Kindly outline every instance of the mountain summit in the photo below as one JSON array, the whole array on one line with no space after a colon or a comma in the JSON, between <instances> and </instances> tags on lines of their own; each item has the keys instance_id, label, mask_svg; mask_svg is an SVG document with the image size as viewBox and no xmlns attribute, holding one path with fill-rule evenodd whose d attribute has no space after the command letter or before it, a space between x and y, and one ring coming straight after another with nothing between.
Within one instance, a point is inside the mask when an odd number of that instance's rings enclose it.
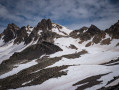
<instances>
[{"instance_id":1,"label":"mountain summit","mask_svg":"<svg viewBox=\"0 0 119 90\"><path fill-rule=\"evenodd\" d=\"M118 70L119 66L119 21L106 30L101 30L94 25L92 25L89 27L83 27L77 30L71 30L65 27L52 22L50 19L42 19L35 27L27 26L19 27L13 23L8 25L6 29L0 34L0 90L6 90L10 89L21 90L86 90L117 90L119 87L119 74Z\"/></svg>"}]
</instances>

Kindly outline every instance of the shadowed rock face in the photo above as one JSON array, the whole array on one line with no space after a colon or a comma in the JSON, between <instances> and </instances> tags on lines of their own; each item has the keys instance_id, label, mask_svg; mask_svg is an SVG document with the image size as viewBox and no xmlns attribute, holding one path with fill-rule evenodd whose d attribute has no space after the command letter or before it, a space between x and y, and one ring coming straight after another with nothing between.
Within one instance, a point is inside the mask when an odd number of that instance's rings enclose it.
<instances>
[{"instance_id":1,"label":"shadowed rock face","mask_svg":"<svg viewBox=\"0 0 119 90\"><path fill-rule=\"evenodd\" d=\"M36 44L31 46L27 48L21 52L17 53L15 53L9 58L12 60L24 60L25 59L30 60L38 58L42 55L45 54L52 54L58 51L62 51L63 50L59 47L53 44L47 42L43 42L40 44Z\"/></svg>"},{"instance_id":2,"label":"shadowed rock face","mask_svg":"<svg viewBox=\"0 0 119 90\"><path fill-rule=\"evenodd\" d=\"M13 24L8 24L8 27L4 30L2 34L0 34L0 39L2 35L3 37L4 35L3 39L5 43L6 43L12 40L13 39L15 39L14 43L16 44L17 42L17 44L22 42L23 40L25 43L26 44L30 43L33 39L33 37L35 41L36 40L40 37L38 34L39 31L41 31L43 35L48 35L46 33L52 29L52 23L50 19L46 20L47 19L42 19L41 22L38 23L38 24L33 30L28 37L27 31L25 26L24 26L21 28L20 28L14 24L12 23Z\"/></svg>"},{"instance_id":3,"label":"shadowed rock face","mask_svg":"<svg viewBox=\"0 0 119 90\"><path fill-rule=\"evenodd\" d=\"M110 27L111 28L104 30L114 39L119 39L119 19L118 22Z\"/></svg>"},{"instance_id":4,"label":"shadowed rock face","mask_svg":"<svg viewBox=\"0 0 119 90\"><path fill-rule=\"evenodd\" d=\"M46 42L53 43L54 43L54 38L57 38L62 37L56 33L51 31L46 31L48 32L41 32L41 36L39 38L37 43L39 44L40 43L44 41Z\"/></svg>"},{"instance_id":5,"label":"shadowed rock face","mask_svg":"<svg viewBox=\"0 0 119 90\"><path fill-rule=\"evenodd\" d=\"M101 77L106 75L110 73L105 73L107 74L102 74L94 76L89 77L74 84L72 85L75 86L79 85L79 87L76 87L78 88L74 90L84 90L84 89L92 87L92 86L100 84L102 81L100 80L101 81L97 80L101 78ZM102 90L102 89L101 88L101 90Z\"/></svg>"},{"instance_id":6,"label":"shadowed rock face","mask_svg":"<svg viewBox=\"0 0 119 90\"><path fill-rule=\"evenodd\" d=\"M8 24L8 26L4 31L3 33L4 37L3 36L4 42L8 42L15 38L16 37L16 33L18 29L19 31L19 27L12 23L13 24Z\"/></svg>"},{"instance_id":7,"label":"shadowed rock face","mask_svg":"<svg viewBox=\"0 0 119 90\"><path fill-rule=\"evenodd\" d=\"M38 39L38 33L39 29L38 31L35 27L34 29L30 34L28 38L26 39L25 44L26 44L30 43L33 39L33 37L35 41L36 40Z\"/></svg>"},{"instance_id":8,"label":"shadowed rock face","mask_svg":"<svg viewBox=\"0 0 119 90\"><path fill-rule=\"evenodd\" d=\"M23 27L19 30L18 29L16 33L17 35L17 36L14 42L15 43L21 43L22 41L26 41L26 40L28 37L27 30L26 32L26 27L25 26Z\"/></svg>"},{"instance_id":9,"label":"shadowed rock face","mask_svg":"<svg viewBox=\"0 0 119 90\"><path fill-rule=\"evenodd\" d=\"M50 19L46 20L47 19L42 19L41 22L39 22L35 29L38 30L39 30L39 29L44 31L49 30L53 29L52 28L52 23Z\"/></svg>"},{"instance_id":10,"label":"shadowed rock face","mask_svg":"<svg viewBox=\"0 0 119 90\"><path fill-rule=\"evenodd\" d=\"M92 39L90 38L97 34L100 34L101 32L101 30L96 27L97 26L92 25L88 28L89 27L82 27L81 29L72 31L70 34L71 37L75 38L79 38L83 41L88 41L86 40Z\"/></svg>"},{"instance_id":11,"label":"shadowed rock face","mask_svg":"<svg viewBox=\"0 0 119 90\"><path fill-rule=\"evenodd\" d=\"M6 72L10 70L14 67L14 65L22 62L26 60L29 61L34 60L32 59L37 59L41 56L43 55L47 55L52 54L59 51L62 51L62 49L58 46L51 43L45 42L41 42L43 43L33 45L28 47L29 48L24 49L23 51L14 53L10 58L4 61L0 64L0 74Z\"/></svg>"},{"instance_id":12,"label":"shadowed rock face","mask_svg":"<svg viewBox=\"0 0 119 90\"><path fill-rule=\"evenodd\" d=\"M105 39L101 41L101 45L109 45L111 42L110 38L106 38L108 39Z\"/></svg>"},{"instance_id":13,"label":"shadowed rock face","mask_svg":"<svg viewBox=\"0 0 119 90\"><path fill-rule=\"evenodd\" d=\"M101 32L101 30L96 27L97 26L91 25L87 31L83 33L81 33L80 32L79 37L82 41L86 41L90 39L97 34L100 34Z\"/></svg>"},{"instance_id":14,"label":"shadowed rock face","mask_svg":"<svg viewBox=\"0 0 119 90\"><path fill-rule=\"evenodd\" d=\"M90 42L86 44L85 47L87 47L91 46L92 42Z\"/></svg>"},{"instance_id":15,"label":"shadowed rock face","mask_svg":"<svg viewBox=\"0 0 119 90\"><path fill-rule=\"evenodd\" d=\"M30 43L33 39L34 38L34 40L37 40L38 38L40 38L39 40L41 40L41 39L44 40L44 38L42 39L42 37L47 37L48 36L48 32L51 37L51 34L52 32L49 31L52 29L52 23L50 19L47 20L46 19L42 19L41 22L38 23L38 24L31 33L25 42L25 44L27 44ZM39 30L40 32L43 32L41 33L41 36L38 35ZM50 38L50 37L49 37ZM41 42L42 42L42 41Z\"/></svg>"},{"instance_id":16,"label":"shadowed rock face","mask_svg":"<svg viewBox=\"0 0 119 90\"><path fill-rule=\"evenodd\" d=\"M47 22L47 26L50 31L52 28L52 23L50 19L48 19Z\"/></svg>"},{"instance_id":17,"label":"shadowed rock face","mask_svg":"<svg viewBox=\"0 0 119 90\"><path fill-rule=\"evenodd\" d=\"M92 39L90 38L94 38L92 40L92 44L94 43L96 44L100 43L103 38L105 38L106 32L99 29L94 25L91 25L89 28L85 27L80 28L82 29L72 31L70 34L71 37L76 38L80 38L81 42L82 42ZM85 46L90 46L91 44L91 43L90 43Z\"/></svg>"},{"instance_id":18,"label":"shadowed rock face","mask_svg":"<svg viewBox=\"0 0 119 90\"><path fill-rule=\"evenodd\" d=\"M63 71L60 70L67 69L68 67L68 65L56 67L49 68L43 69L39 71L32 73L32 71L37 69L42 68L47 66L47 64L51 64L51 62L49 62L51 60L46 61L48 62L43 63L40 63L36 65L26 69L22 71L21 71L15 75L11 76L12 77L8 77L6 78L1 80L0 78L0 86L1 84L0 90L16 89L16 88L28 86L39 85L48 80L53 78L57 78L63 76L63 75L67 75L67 72ZM32 82L27 83L23 85L24 82L27 82L30 81ZM55 61L54 59L53 61ZM40 88L39 90L41 90Z\"/></svg>"},{"instance_id":19,"label":"shadowed rock face","mask_svg":"<svg viewBox=\"0 0 119 90\"><path fill-rule=\"evenodd\" d=\"M98 90L119 90L119 84L116 84L118 85L108 87L106 88L102 88Z\"/></svg>"},{"instance_id":20,"label":"shadowed rock face","mask_svg":"<svg viewBox=\"0 0 119 90\"><path fill-rule=\"evenodd\" d=\"M92 38L94 35L99 34L100 34L101 30L100 32L100 28L99 30L96 26L93 25L92 24L86 32L79 35L80 39L86 41Z\"/></svg>"},{"instance_id":21,"label":"shadowed rock face","mask_svg":"<svg viewBox=\"0 0 119 90\"><path fill-rule=\"evenodd\" d=\"M85 32L88 28L89 27L85 27L85 26L77 30L75 30L70 33L70 36L74 38L78 38L81 33Z\"/></svg>"},{"instance_id":22,"label":"shadowed rock face","mask_svg":"<svg viewBox=\"0 0 119 90\"><path fill-rule=\"evenodd\" d=\"M87 29L88 31L88 27L85 27L85 26L81 28L80 31L82 33L86 31Z\"/></svg>"},{"instance_id":23,"label":"shadowed rock face","mask_svg":"<svg viewBox=\"0 0 119 90\"><path fill-rule=\"evenodd\" d=\"M92 36L101 32L99 28L98 29L95 25L91 25L87 32L88 34L89 32L91 36L92 34Z\"/></svg>"},{"instance_id":24,"label":"shadowed rock face","mask_svg":"<svg viewBox=\"0 0 119 90\"><path fill-rule=\"evenodd\" d=\"M105 38L106 33L104 31L100 31L98 34L94 35L94 37L92 41L92 42L96 44L100 43L100 41L104 38Z\"/></svg>"}]
</instances>

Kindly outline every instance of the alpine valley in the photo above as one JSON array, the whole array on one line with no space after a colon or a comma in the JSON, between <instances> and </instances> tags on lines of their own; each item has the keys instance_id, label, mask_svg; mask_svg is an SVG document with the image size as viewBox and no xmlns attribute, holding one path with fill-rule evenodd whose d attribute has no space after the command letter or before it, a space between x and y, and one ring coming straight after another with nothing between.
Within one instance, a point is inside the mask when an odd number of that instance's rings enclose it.
<instances>
[{"instance_id":1,"label":"alpine valley","mask_svg":"<svg viewBox=\"0 0 119 90\"><path fill-rule=\"evenodd\" d=\"M43 19L34 27L29 26L24 26L20 28L16 25L12 23L13 24L8 24L7 28L0 34L0 90L119 90L119 21L107 29L105 30L101 30L94 25L92 25L89 27L83 27L78 30L71 30L65 27L52 22L50 19Z\"/></svg>"}]
</instances>

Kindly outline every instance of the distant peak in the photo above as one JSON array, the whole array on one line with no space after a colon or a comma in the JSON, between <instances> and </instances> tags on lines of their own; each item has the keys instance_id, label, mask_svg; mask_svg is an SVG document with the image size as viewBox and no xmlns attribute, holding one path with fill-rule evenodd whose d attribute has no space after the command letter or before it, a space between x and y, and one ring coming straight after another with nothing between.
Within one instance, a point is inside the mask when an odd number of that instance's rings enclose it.
<instances>
[{"instance_id":1,"label":"distant peak","mask_svg":"<svg viewBox=\"0 0 119 90\"><path fill-rule=\"evenodd\" d=\"M12 23L10 24L8 24L7 28L10 29L19 29L19 28L16 24Z\"/></svg>"},{"instance_id":2,"label":"distant peak","mask_svg":"<svg viewBox=\"0 0 119 90\"><path fill-rule=\"evenodd\" d=\"M53 29L52 28L52 23L50 19L42 19L41 22L39 22L36 28L38 29L36 30L42 29L44 31Z\"/></svg>"},{"instance_id":3,"label":"distant peak","mask_svg":"<svg viewBox=\"0 0 119 90\"><path fill-rule=\"evenodd\" d=\"M46 23L47 20L46 19L42 19L41 22L42 23Z\"/></svg>"},{"instance_id":4,"label":"distant peak","mask_svg":"<svg viewBox=\"0 0 119 90\"><path fill-rule=\"evenodd\" d=\"M97 28L95 25L91 24L90 28Z\"/></svg>"},{"instance_id":5,"label":"distant peak","mask_svg":"<svg viewBox=\"0 0 119 90\"><path fill-rule=\"evenodd\" d=\"M13 23L9 24L8 24L7 28L3 31L4 37L3 36L4 42L7 42L15 38L16 37L16 33L20 28L16 25Z\"/></svg>"},{"instance_id":6,"label":"distant peak","mask_svg":"<svg viewBox=\"0 0 119 90\"><path fill-rule=\"evenodd\" d=\"M87 33L90 33L92 36L101 32L101 30L94 25L91 25L88 30Z\"/></svg>"},{"instance_id":7,"label":"distant peak","mask_svg":"<svg viewBox=\"0 0 119 90\"><path fill-rule=\"evenodd\" d=\"M42 19L41 22L42 24L46 24L50 22L51 24L51 20L49 19Z\"/></svg>"},{"instance_id":8,"label":"distant peak","mask_svg":"<svg viewBox=\"0 0 119 90\"><path fill-rule=\"evenodd\" d=\"M89 30L94 30L99 31L101 30L94 25L92 23L91 26L90 25Z\"/></svg>"},{"instance_id":9,"label":"distant peak","mask_svg":"<svg viewBox=\"0 0 119 90\"><path fill-rule=\"evenodd\" d=\"M83 30L87 30L89 28L85 26L83 26L83 27L79 29Z\"/></svg>"}]
</instances>

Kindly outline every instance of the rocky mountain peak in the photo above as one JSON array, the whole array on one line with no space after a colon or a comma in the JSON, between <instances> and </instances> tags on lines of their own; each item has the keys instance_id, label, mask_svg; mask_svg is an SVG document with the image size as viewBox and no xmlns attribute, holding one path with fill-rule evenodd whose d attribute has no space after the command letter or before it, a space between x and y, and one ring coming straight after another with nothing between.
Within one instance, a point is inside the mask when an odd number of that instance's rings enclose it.
<instances>
[{"instance_id":1,"label":"rocky mountain peak","mask_svg":"<svg viewBox=\"0 0 119 90\"><path fill-rule=\"evenodd\" d=\"M8 30L12 30L15 31L19 29L19 28L16 24L12 23L10 24L8 24L7 28Z\"/></svg>"},{"instance_id":2,"label":"rocky mountain peak","mask_svg":"<svg viewBox=\"0 0 119 90\"><path fill-rule=\"evenodd\" d=\"M83 33L87 31L88 29L88 27L84 26L83 27L79 29L80 33Z\"/></svg>"},{"instance_id":3,"label":"rocky mountain peak","mask_svg":"<svg viewBox=\"0 0 119 90\"><path fill-rule=\"evenodd\" d=\"M84 26L80 29L85 30L89 29L87 28L89 27Z\"/></svg>"},{"instance_id":4,"label":"rocky mountain peak","mask_svg":"<svg viewBox=\"0 0 119 90\"><path fill-rule=\"evenodd\" d=\"M53 39L52 41L51 38L54 39L52 38L57 35L54 35L56 33L53 33L51 29L52 29L52 23L50 19L42 19L41 22L40 21L30 34L26 41L25 40L25 44L26 44L30 43L34 38L34 41L38 40L40 44L42 41L53 42Z\"/></svg>"},{"instance_id":5,"label":"rocky mountain peak","mask_svg":"<svg viewBox=\"0 0 119 90\"><path fill-rule=\"evenodd\" d=\"M92 25L91 23L90 28L98 28L93 24Z\"/></svg>"},{"instance_id":6,"label":"rocky mountain peak","mask_svg":"<svg viewBox=\"0 0 119 90\"><path fill-rule=\"evenodd\" d=\"M80 28L79 30L75 30L70 33L70 35L74 38L79 38L83 41L86 41L90 39L97 34L100 34L101 32L101 30L94 25L91 25L89 28L84 26L85 27Z\"/></svg>"},{"instance_id":7,"label":"rocky mountain peak","mask_svg":"<svg viewBox=\"0 0 119 90\"><path fill-rule=\"evenodd\" d=\"M105 32L107 32L111 37L115 39L119 39L119 19L118 22L113 25L108 29L105 30Z\"/></svg>"},{"instance_id":8,"label":"rocky mountain peak","mask_svg":"<svg viewBox=\"0 0 119 90\"><path fill-rule=\"evenodd\" d=\"M48 28L49 29L51 30L52 28L52 23L50 19L47 20Z\"/></svg>"},{"instance_id":9,"label":"rocky mountain peak","mask_svg":"<svg viewBox=\"0 0 119 90\"><path fill-rule=\"evenodd\" d=\"M27 31L31 32L31 29L34 28L29 25L27 25L26 28Z\"/></svg>"},{"instance_id":10,"label":"rocky mountain peak","mask_svg":"<svg viewBox=\"0 0 119 90\"><path fill-rule=\"evenodd\" d=\"M96 27L96 26L92 24L89 28L89 30L101 31L100 30L100 29Z\"/></svg>"},{"instance_id":11,"label":"rocky mountain peak","mask_svg":"<svg viewBox=\"0 0 119 90\"><path fill-rule=\"evenodd\" d=\"M28 37L28 34L25 26L22 27L18 30L17 30L16 34L17 36L14 41L14 43L18 43L16 44L23 42L21 41L25 41Z\"/></svg>"},{"instance_id":12,"label":"rocky mountain peak","mask_svg":"<svg viewBox=\"0 0 119 90\"><path fill-rule=\"evenodd\" d=\"M2 40L0 37L0 90L9 90L13 89L20 90L18 89L27 90L33 90L37 89L42 90L48 90L49 88L50 87L44 87L46 82L47 86L51 86L50 90L55 89L65 90L69 90L69 88L74 89L72 88L77 87L76 90L80 90L89 89L93 90L95 87L95 90L114 90L114 88L110 88L111 85L115 84L115 80L119 87L119 75L118 71L119 65L119 38L119 25L119 21L115 24L105 31L98 29L95 25L91 25L88 29L88 27L83 27L77 30L70 31L70 30L63 26L61 26L55 23L52 23L50 19L46 20L47 19L42 19L37 25L37 26L33 28L29 26L24 26L20 28L19 28L14 24L9 24L8 26L2 34ZM63 84L66 83L66 87L65 85L61 86L59 86ZM71 77L75 75L75 79ZM90 80L93 80L94 82L90 82ZM7 43L4 43L4 39ZM108 87L111 89L106 89L104 88L109 88ZM108 80L104 79L108 78ZM80 77L79 75L80 72ZM68 83L68 88L67 86Z\"/></svg>"},{"instance_id":13,"label":"rocky mountain peak","mask_svg":"<svg viewBox=\"0 0 119 90\"><path fill-rule=\"evenodd\" d=\"M94 25L91 25L88 30L87 33L91 33L89 34L93 35L97 34L101 32L101 30Z\"/></svg>"},{"instance_id":14,"label":"rocky mountain peak","mask_svg":"<svg viewBox=\"0 0 119 90\"><path fill-rule=\"evenodd\" d=\"M70 34L70 36L71 36L75 38L79 37L79 34L86 32L87 29L88 31L88 27L84 26L83 27L77 30L73 30Z\"/></svg>"},{"instance_id":15,"label":"rocky mountain peak","mask_svg":"<svg viewBox=\"0 0 119 90\"><path fill-rule=\"evenodd\" d=\"M13 24L8 24L7 28L3 31L4 38L3 36L4 42L7 42L11 40L16 37L16 33L18 29L19 31L19 27L16 25L12 23Z\"/></svg>"},{"instance_id":16,"label":"rocky mountain peak","mask_svg":"<svg viewBox=\"0 0 119 90\"><path fill-rule=\"evenodd\" d=\"M42 19L41 22L40 21L36 27L36 30L39 30L40 29L44 31L49 30L53 29L52 28L52 23L50 19L45 20L47 19Z\"/></svg>"}]
</instances>

